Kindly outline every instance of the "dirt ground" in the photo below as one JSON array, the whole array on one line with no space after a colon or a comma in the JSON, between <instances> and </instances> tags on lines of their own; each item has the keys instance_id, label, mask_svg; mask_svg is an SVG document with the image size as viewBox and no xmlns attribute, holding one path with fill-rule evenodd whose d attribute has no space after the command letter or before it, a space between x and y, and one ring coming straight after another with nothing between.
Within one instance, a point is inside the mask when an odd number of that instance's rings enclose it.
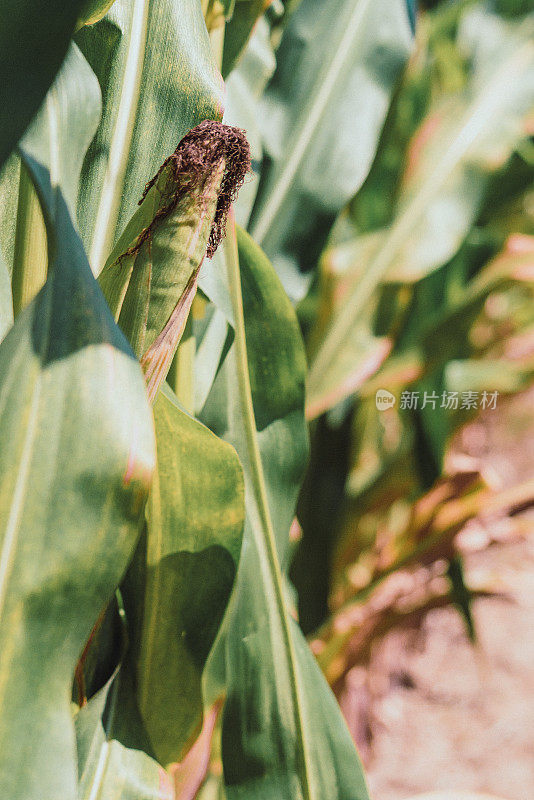
<instances>
[{"instance_id":1,"label":"dirt ground","mask_svg":"<svg viewBox=\"0 0 534 800\"><path fill-rule=\"evenodd\" d=\"M506 519L474 524L465 532L467 577L488 579L506 593L506 599L480 599L473 604L478 641L475 647L468 641L462 619L452 607L431 611L419 631L391 632L373 651L368 671L358 666L349 673L340 702L363 757L372 800L405 800L423 792L448 791L477 791L508 800L534 800L534 515L529 510L514 522ZM492 468L497 482L506 487L534 476L534 390L500 405L497 410L467 427L458 443L458 450L481 459ZM490 546L479 548L486 538L494 540Z\"/></svg>"}]
</instances>

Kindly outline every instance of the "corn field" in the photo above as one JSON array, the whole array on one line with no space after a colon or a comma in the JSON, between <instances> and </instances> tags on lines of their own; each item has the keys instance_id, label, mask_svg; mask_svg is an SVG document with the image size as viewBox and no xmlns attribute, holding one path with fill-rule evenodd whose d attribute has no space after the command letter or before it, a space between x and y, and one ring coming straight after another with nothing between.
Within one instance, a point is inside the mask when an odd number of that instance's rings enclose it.
<instances>
[{"instance_id":1,"label":"corn field","mask_svg":"<svg viewBox=\"0 0 534 800\"><path fill-rule=\"evenodd\" d=\"M534 504L532 478L500 491L474 463L453 457L453 437L478 414L533 385L534 371L534 4L527 0L222 0L0 0L0 659L0 798L20 800L371 800L360 758L337 701L346 676L388 631L419 621L434 608L453 605L474 642L473 601L496 592L495 585L469 585L456 535L484 510L511 515Z\"/></svg>"}]
</instances>

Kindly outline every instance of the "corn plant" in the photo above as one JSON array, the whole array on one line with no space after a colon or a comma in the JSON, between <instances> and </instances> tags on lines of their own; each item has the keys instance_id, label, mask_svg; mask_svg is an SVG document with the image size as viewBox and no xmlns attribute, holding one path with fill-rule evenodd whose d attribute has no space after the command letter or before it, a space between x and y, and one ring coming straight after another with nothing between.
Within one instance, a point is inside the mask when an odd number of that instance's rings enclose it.
<instances>
[{"instance_id":1,"label":"corn plant","mask_svg":"<svg viewBox=\"0 0 534 800\"><path fill-rule=\"evenodd\" d=\"M222 772L204 788L229 798L367 799L367 790L357 754L338 707L295 619L295 601L287 575L292 553L290 531L309 451L305 409L306 355L296 314L281 281L295 301L307 292L318 255L338 214L361 186L371 166L396 83L412 46L414 4L398 0L342 0L271 3L261 0L83 0L68 3L2 0L0 54L3 120L0 149L0 795L11 800L165 800L196 797L211 760L222 759Z\"/></svg>"}]
</instances>

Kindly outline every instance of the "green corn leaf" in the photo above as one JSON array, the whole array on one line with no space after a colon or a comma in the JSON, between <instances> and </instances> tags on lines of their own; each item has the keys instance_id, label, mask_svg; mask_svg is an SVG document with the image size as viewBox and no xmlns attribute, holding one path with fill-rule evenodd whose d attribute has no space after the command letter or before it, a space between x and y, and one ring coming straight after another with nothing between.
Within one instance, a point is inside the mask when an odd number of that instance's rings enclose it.
<instances>
[{"instance_id":1,"label":"green corn leaf","mask_svg":"<svg viewBox=\"0 0 534 800\"><path fill-rule=\"evenodd\" d=\"M291 297L301 299L310 284L309 274L315 267L336 216L362 184L370 168L393 90L410 50L412 37L405 0L337 0L327 3L317 0L303 0L290 20L277 53L277 69L260 106L260 124L267 153L263 168L261 182L249 229L271 259Z\"/></svg>"},{"instance_id":2,"label":"green corn leaf","mask_svg":"<svg viewBox=\"0 0 534 800\"><path fill-rule=\"evenodd\" d=\"M146 0L117 0L103 20L78 32L77 41L99 80L104 100L102 121L84 164L78 202L78 218L83 239L95 273L100 272L121 232L132 216L145 186L165 159L172 153L185 133L204 119L220 119L222 115L222 82L211 55L209 41L199 2L192 0L177 3L172 0L161 0L157 3Z\"/></svg>"},{"instance_id":3,"label":"green corn leaf","mask_svg":"<svg viewBox=\"0 0 534 800\"><path fill-rule=\"evenodd\" d=\"M227 697L222 728L225 788L227 799L244 798L368 799L358 758L338 707L301 632L289 613L288 595L283 570L287 567L290 527L307 454L307 434L304 419L304 351L295 314L269 261L247 234L238 231L239 256L229 235L224 246L236 325L236 340L215 382L203 414L208 424L235 446L244 468L246 508L245 536L235 592L226 622L224 642Z\"/></svg>"},{"instance_id":4,"label":"green corn leaf","mask_svg":"<svg viewBox=\"0 0 534 800\"><path fill-rule=\"evenodd\" d=\"M80 755L80 797L107 800L118 796L135 800L158 797L169 778L158 765L180 760L199 730L202 713L202 672L230 596L239 558L244 516L244 493L242 473L235 451L180 408L172 392L165 386L154 405L157 446L157 467L147 508L147 526L121 590L124 599L130 645L116 678L77 714L77 727Z\"/></svg>"},{"instance_id":5,"label":"green corn leaf","mask_svg":"<svg viewBox=\"0 0 534 800\"><path fill-rule=\"evenodd\" d=\"M346 349L379 284L386 279L404 281L417 280L452 257L476 218L490 173L505 161L524 134L525 121L534 101L534 66L533 19L531 14L520 26L509 25L481 8L465 14L459 35L474 55L474 72L467 93L457 99L444 117L442 111L435 126L427 129L435 134L413 149L408 171L400 198L398 212L390 229L382 234L372 233L366 262L358 261L356 267L360 276L328 330L310 368L309 391L312 396L320 391L325 370L343 362ZM357 246L359 254L367 248L361 240Z\"/></svg>"},{"instance_id":6,"label":"green corn leaf","mask_svg":"<svg viewBox=\"0 0 534 800\"><path fill-rule=\"evenodd\" d=\"M501 394L515 394L530 388L534 375L534 360L531 356L520 360L513 360L502 358L495 358L491 360L478 360L474 359L452 360L446 365L444 379L447 390L460 392L475 391L480 393L484 391L497 391Z\"/></svg>"},{"instance_id":7,"label":"green corn leaf","mask_svg":"<svg viewBox=\"0 0 534 800\"><path fill-rule=\"evenodd\" d=\"M534 13L520 25L508 24L478 7L463 16L457 42L472 56L473 66L466 91L453 97L440 98L431 109L412 142L398 202L395 230L402 224L403 238L387 241L392 260L387 272L387 279L395 281L415 281L446 262L455 254L472 225L481 206L490 175L506 163L515 148L527 134L527 124L534 105Z\"/></svg>"},{"instance_id":8,"label":"green corn leaf","mask_svg":"<svg viewBox=\"0 0 534 800\"><path fill-rule=\"evenodd\" d=\"M72 219L74 219L79 179L84 157L98 125L101 108L100 88L93 73L76 45L72 44L65 60L43 103L23 139L22 146L50 170L53 181L60 188ZM11 268L15 316L35 296L44 283L47 272L47 234L40 203L29 172L22 166L17 180L11 184L11 192L17 197L16 224L14 232Z\"/></svg>"},{"instance_id":9,"label":"green corn leaf","mask_svg":"<svg viewBox=\"0 0 534 800\"><path fill-rule=\"evenodd\" d=\"M79 782L77 800L151 800L174 800L173 790L168 774L155 760L138 749L127 747L109 735L109 728L119 708L116 680L111 680L77 713L75 726L78 757Z\"/></svg>"},{"instance_id":10,"label":"green corn leaf","mask_svg":"<svg viewBox=\"0 0 534 800\"><path fill-rule=\"evenodd\" d=\"M261 97L275 69L276 64L271 37L271 30L266 19L259 20L240 60L225 82L226 98L224 121L245 130L250 145L253 168L253 176L245 183L234 205L236 220L243 228L247 225L257 192L259 181L259 170L263 156L262 133L259 122L258 105Z\"/></svg>"},{"instance_id":11,"label":"green corn leaf","mask_svg":"<svg viewBox=\"0 0 534 800\"><path fill-rule=\"evenodd\" d=\"M472 610L473 599L473 594L466 585L463 561L460 556L456 556L449 563L447 574L451 584L451 597L458 609L464 620L469 638L474 643L477 639L476 628Z\"/></svg>"},{"instance_id":12,"label":"green corn leaf","mask_svg":"<svg viewBox=\"0 0 534 800\"><path fill-rule=\"evenodd\" d=\"M226 78L233 69L243 50L255 25L259 18L273 0L236 0L231 18L227 21L225 26L222 68L222 74Z\"/></svg>"},{"instance_id":13,"label":"green corn leaf","mask_svg":"<svg viewBox=\"0 0 534 800\"><path fill-rule=\"evenodd\" d=\"M17 218L18 192L20 177L20 159L15 150L0 170L0 239L3 255L8 272L11 276L13 260Z\"/></svg>"},{"instance_id":14,"label":"green corn leaf","mask_svg":"<svg viewBox=\"0 0 534 800\"><path fill-rule=\"evenodd\" d=\"M233 329L224 314L215 305L210 304L205 311L201 330L196 334L195 347L194 386L194 395L193 406L196 416L200 414L210 392L212 385L233 340Z\"/></svg>"},{"instance_id":15,"label":"green corn leaf","mask_svg":"<svg viewBox=\"0 0 534 800\"><path fill-rule=\"evenodd\" d=\"M61 0L52 0L45 4L31 0L3 0L1 8L2 24L0 34L0 100L3 117L0 139L0 168L3 165L37 111L65 57L78 15L84 0L70 0L67 5Z\"/></svg>"},{"instance_id":16,"label":"green corn leaf","mask_svg":"<svg viewBox=\"0 0 534 800\"><path fill-rule=\"evenodd\" d=\"M44 288L20 315L0 347L0 434L3 444L0 455L0 699L3 714L0 735L0 794L13 800L41 800L45 797L76 800L76 751L70 705L72 678L77 658L100 612L110 599L134 549L154 461L154 439L152 421L139 366L118 328L92 275L80 241L72 225L65 200L46 169L24 148L23 159L38 189L47 222L51 268Z\"/></svg>"},{"instance_id":17,"label":"green corn leaf","mask_svg":"<svg viewBox=\"0 0 534 800\"><path fill-rule=\"evenodd\" d=\"M143 585L138 584L136 572L123 590L129 620L136 620L136 628L129 633L133 640L131 654L136 676L137 703L152 747L159 761L164 764L182 759L184 748L196 735L202 714L201 682L203 667L216 635L228 601L238 566L244 517L244 490L241 468L234 449L184 412L169 389L163 388L154 405L158 462L147 508L147 535Z\"/></svg>"}]
</instances>

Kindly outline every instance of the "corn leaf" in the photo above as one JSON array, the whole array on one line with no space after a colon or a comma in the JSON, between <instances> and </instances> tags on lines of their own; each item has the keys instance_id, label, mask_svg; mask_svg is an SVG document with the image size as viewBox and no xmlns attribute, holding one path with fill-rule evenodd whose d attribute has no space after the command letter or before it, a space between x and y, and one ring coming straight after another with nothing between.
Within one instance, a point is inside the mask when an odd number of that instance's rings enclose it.
<instances>
[{"instance_id":1,"label":"corn leaf","mask_svg":"<svg viewBox=\"0 0 534 800\"><path fill-rule=\"evenodd\" d=\"M44 101L24 137L22 147L38 153L38 158L53 174L53 182L60 187L72 220L74 219L79 178L85 154L98 125L101 107L100 89L96 78L76 45L71 44L64 62ZM10 191L15 197L8 202L5 213L9 213L11 204L16 201L16 224L13 236L11 271L13 292L13 303L15 315L32 300L44 283L47 273L47 234L41 206L31 177L23 165L11 184Z\"/></svg>"},{"instance_id":2,"label":"corn leaf","mask_svg":"<svg viewBox=\"0 0 534 800\"><path fill-rule=\"evenodd\" d=\"M0 33L0 99L3 117L2 129L0 135L0 168L15 146L38 109L65 57L83 0L72 0L67 5L60 0L52 0L46 4L32 0L3 0L1 7L2 25Z\"/></svg>"},{"instance_id":3,"label":"corn leaf","mask_svg":"<svg viewBox=\"0 0 534 800\"><path fill-rule=\"evenodd\" d=\"M459 95L438 99L412 141L408 154L408 162L397 203L396 230L402 224L403 238L388 241L388 251L393 260L387 271L388 281L415 281L446 262L456 252L476 218L491 174L504 165L515 148L528 133L528 121L534 107L534 14L529 15L520 25L508 24L480 7L463 16L458 36L458 44L471 55L473 65L467 88Z\"/></svg>"},{"instance_id":4,"label":"corn leaf","mask_svg":"<svg viewBox=\"0 0 534 800\"><path fill-rule=\"evenodd\" d=\"M224 44L222 66L222 74L226 78L233 69L241 54L258 19L271 4L272 0L236 0L231 18L226 22L224 36Z\"/></svg>"},{"instance_id":5,"label":"corn leaf","mask_svg":"<svg viewBox=\"0 0 534 800\"><path fill-rule=\"evenodd\" d=\"M116 677L79 712L76 721L80 758L80 798L121 798L136 800L164 797L170 778L159 765L179 761L199 730L202 717L202 672L229 599L239 559L244 515L244 494L241 469L235 451L180 408L171 390L165 387L159 394L154 407L158 455L156 472L147 509L147 526L121 590L124 599L130 646Z\"/></svg>"},{"instance_id":6,"label":"corn leaf","mask_svg":"<svg viewBox=\"0 0 534 800\"><path fill-rule=\"evenodd\" d=\"M253 173L252 177L247 180L234 204L236 222L246 228L255 199L259 182L259 172L263 156L262 134L259 123L258 114L259 101L275 69L276 63L271 39L271 31L266 19L259 20L240 60L225 82L226 93L225 122L245 130L250 145Z\"/></svg>"},{"instance_id":7,"label":"corn leaf","mask_svg":"<svg viewBox=\"0 0 534 800\"><path fill-rule=\"evenodd\" d=\"M271 259L291 297L301 299L310 284L310 271L314 269L336 216L363 182L370 168L394 87L411 47L411 34L405 0L336 0L327 4L318 0L303 0L290 20L277 53L277 69L261 103L260 122L266 153L260 186L249 229Z\"/></svg>"},{"instance_id":8,"label":"corn leaf","mask_svg":"<svg viewBox=\"0 0 534 800\"><path fill-rule=\"evenodd\" d=\"M296 623L290 616L283 569L287 567L290 527L307 453L307 436L304 418L304 351L294 312L270 263L248 235L239 231L239 257L231 236L226 239L225 250L236 323L236 340L215 382L203 414L207 422L235 446L244 468L246 513L245 536L235 592L226 623L224 640L227 693L222 732L225 791L228 798L345 798L368 798L358 758L338 707Z\"/></svg>"},{"instance_id":9,"label":"corn leaf","mask_svg":"<svg viewBox=\"0 0 534 800\"><path fill-rule=\"evenodd\" d=\"M141 554L143 565L130 571L122 590L129 623L131 649L127 658L135 672L137 703L153 751L162 765L180 759L198 731L202 715L202 671L221 622L237 572L244 518L244 491L242 473L235 451L181 409L169 388L163 388L154 405L158 458L157 468L147 507L146 547Z\"/></svg>"},{"instance_id":10,"label":"corn leaf","mask_svg":"<svg viewBox=\"0 0 534 800\"><path fill-rule=\"evenodd\" d=\"M109 10L115 0L86 0L81 10L77 25L78 28L87 25L92 25L99 21Z\"/></svg>"},{"instance_id":11,"label":"corn leaf","mask_svg":"<svg viewBox=\"0 0 534 800\"><path fill-rule=\"evenodd\" d=\"M119 708L117 692L117 682L113 679L95 695L76 715L76 735L79 777L78 800L165 800L175 800L170 779L166 772L155 760L138 749L127 747L109 735L109 729Z\"/></svg>"},{"instance_id":12,"label":"corn leaf","mask_svg":"<svg viewBox=\"0 0 534 800\"><path fill-rule=\"evenodd\" d=\"M51 268L46 284L33 302L22 312L0 347L0 433L3 444L0 456L0 703L4 720L0 732L0 794L15 800L59 797L76 800L76 751L70 704L73 670L83 645L131 557L154 463L154 442L151 418L140 370L125 339L116 326L93 276L59 188L51 182L48 170L23 149L23 159L38 189L48 226Z\"/></svg>"}]
</instances>

